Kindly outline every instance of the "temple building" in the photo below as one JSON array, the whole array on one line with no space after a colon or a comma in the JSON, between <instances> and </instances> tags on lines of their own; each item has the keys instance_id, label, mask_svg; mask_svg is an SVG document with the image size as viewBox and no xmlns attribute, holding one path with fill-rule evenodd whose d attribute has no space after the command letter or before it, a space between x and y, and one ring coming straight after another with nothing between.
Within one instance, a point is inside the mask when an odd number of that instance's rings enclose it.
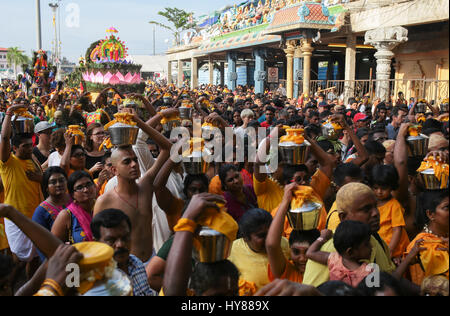
<instances>
[{"instance_id":1,"label":"temple building","mask_svg":"<svg viewBox=\"0 0 450 316\"><path fill-rule=\"evenodd\" d=\"M447 0L332 0L312 1L290 0L246 1L238 6L229 7L200 21L195 35L188 36L180 46L173 47L167 51L168 63L168 80L180 86L189 83L194 89L201 83L225 85L233 91L239 86L253 86L257 94L276 89L281 83L286 89L288 98L297 98L303 94L307 96L320 92L331 92L346 100L350 97L367 95L372 98L378 97L387 101L402 91L406 98L424 98L437 103L448 97L449 75L449 4ZM171 76L175 69L187 69L191 71L178 71L177 77ZM198 75L206 72L206 78Z\"/></svg>"}]
</instances>

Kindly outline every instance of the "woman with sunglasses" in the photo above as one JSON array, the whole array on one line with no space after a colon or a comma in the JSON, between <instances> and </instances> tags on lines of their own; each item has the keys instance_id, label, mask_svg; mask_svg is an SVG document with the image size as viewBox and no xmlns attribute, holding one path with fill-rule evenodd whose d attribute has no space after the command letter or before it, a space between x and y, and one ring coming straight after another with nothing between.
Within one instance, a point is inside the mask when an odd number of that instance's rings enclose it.
<instances>
[{"instance_id":1,"label":"woman with sunglasses","mask_svg":"<svg viewBox=\"0 0 450 316\"><path fill-rule=\"evenodd\" d=\"M86 171L76 171L69 177L68 184L68 189L73 201L68 207L59 213L53 225L51 232L64 242L72 244L87 241L92 241L93 239L90 224L92 220L93 209L97 194L96 187L92 178Z\"/></svg>"},{"instance_id":2,"label":"woman with sunglasses","mask_svg":"<svg viewBox=\"0 0 450 316\"><path fill-rule=\"evenodd\" d=\"M92 172L86 169L86 153L84 148L80 145L74 145L74 136L66 132L64 135L66 146L60 163L60 167L64 169L68 176L77 171L85 171L92 176Z\"/></svg>"}]
</instances>

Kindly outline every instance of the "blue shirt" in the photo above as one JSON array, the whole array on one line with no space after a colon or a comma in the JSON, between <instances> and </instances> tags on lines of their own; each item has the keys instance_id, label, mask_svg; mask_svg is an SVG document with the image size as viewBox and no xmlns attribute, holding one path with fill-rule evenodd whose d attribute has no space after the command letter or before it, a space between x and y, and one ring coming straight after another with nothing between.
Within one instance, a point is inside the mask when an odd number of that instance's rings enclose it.
<instances>
[{"instance_id":1,"label":"blue shirt","mask_svg":"<svg viewBox=\"0 0 450 316\"><path fill-rule=\"evenodd\" d=\"M130 254L129 257L128 271L128 275L131 280L133 289L133 296L158 296L158 293L149 287L148 280L144 265L143 265L142 261L135 256Z\"/></svg>"},{"instance_id":2,"label":"blue shirt","mask_svg":"<svg viewBox=\"0 0 450 316\"><path fill-rule=\"evenodd\" d=\"M386 131L388 135L388 139L394 140L396 139L398 134L399 128L394 128L394 127L391 123L387 125L386 130Z\"/></svg>"}]
</instances>

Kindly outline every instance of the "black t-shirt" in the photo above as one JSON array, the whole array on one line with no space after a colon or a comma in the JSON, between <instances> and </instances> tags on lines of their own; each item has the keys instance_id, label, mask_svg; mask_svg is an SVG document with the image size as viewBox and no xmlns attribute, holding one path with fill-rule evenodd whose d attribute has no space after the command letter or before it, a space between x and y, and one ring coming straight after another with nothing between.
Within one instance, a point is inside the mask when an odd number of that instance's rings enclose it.
<instances>
[{"instance_id":1,"label":"black t-shirt","mask_svg":"<svg viewBox=\"0 0 450 316\"><path fill-rule=\"evenodd\" d=\"M86 154L86 169L90 170L96 163L101 162L102 162L103 158L103 156L97 157L91 156L88 154ZM95 179L98 178L100 172L98 171L93 174L93 178Z\"/></svg>"},{"instance_id":2,"label":"black t-shirt","mask_svg":"<svg viewBox=\"0 0 450 316\"><path fill-rule=\"evenodd\" d=\"M33 153L34 155L37 159L41 165L43 164L47 161L48 157L42 154L38 148L39 147L34 147L33 149Z\"/></svg>"}]
</instances>

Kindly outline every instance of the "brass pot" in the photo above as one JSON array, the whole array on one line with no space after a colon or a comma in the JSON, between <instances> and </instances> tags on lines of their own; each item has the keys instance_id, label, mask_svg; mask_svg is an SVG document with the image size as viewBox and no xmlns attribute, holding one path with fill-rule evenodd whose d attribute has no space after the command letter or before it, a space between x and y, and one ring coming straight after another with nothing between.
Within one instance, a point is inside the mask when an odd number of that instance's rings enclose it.
<instances>
[{"instance_id":1,"label":"brass pot","mask_svg":"<svg viewBox=\"0 0 450 316\"><path fill-rule=\"evenodd\" d=\"M199 261L203 263L211 263L221 261L227 259L230 253L231 247L231 241L223 234L219 232L208 227L203 226L199 232L196 238L199 242L200 248L194 250L194 257Z\"/></svg>"},{"instance_id":2,"label":"brass pot","mask_svg":"<svg viewBox=\"0 0 450 316\"><path fill-rule=\"evenodd\" d=\"M323 206L319 203L309 201L305 201L301 208L293 209L289 210L287 214L289 223L291 227L295 230L300 230L304 231L316 229L318 225L320 215L320 211Z\"/></svg>"}]
</instances>

